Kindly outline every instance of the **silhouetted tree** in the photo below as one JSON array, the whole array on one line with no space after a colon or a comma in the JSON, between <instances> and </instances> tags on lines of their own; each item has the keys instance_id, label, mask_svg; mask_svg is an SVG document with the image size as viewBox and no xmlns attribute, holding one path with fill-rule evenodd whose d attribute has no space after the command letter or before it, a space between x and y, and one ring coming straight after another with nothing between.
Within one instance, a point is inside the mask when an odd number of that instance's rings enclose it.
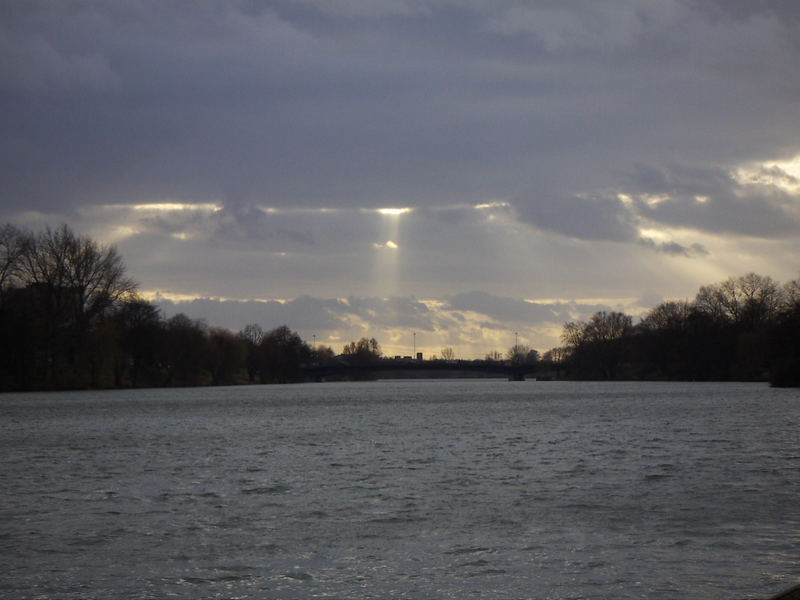
<instances>
[{"instance_id":1,"label":"silhouetted tree","mask_svg":"<svg viewBox=\"0 0 800 600\"><path fill-rule=\"evenodd\" d=\"M375 338L369 338L363 337L356 342L350 342L343 347L342 355L346 357L350 362L357 363L361 363L373 361L379 359L382 355L380 345Z\"/></svg>"},{"instance_id":2,"label":"silhouetted tree","mask_svg":"<svg viewBox=\"0 0 800 600\"><path fill-rule=\"evenodd\" d=\"M336 356L333 350L330 346L319 345L312 349L311 354L311 361L315 363L322 363L327 362L331 360Z\"/></svg>"},{"instance_id":3,"label":"silhouetted tree","mask_svg":"<svg viewBox=\"0 0 800 600\"><path fill-rule=\"evenodd\" d=\"M750 273L736 278L732 277L722 282L701 287L696 296L694 304L697 309L718 320L730 322L752 328L766 323L776 316L783 304L782 293L779 285L770 277Z\"/></svg>"},{"instance_id":4,"label":"silhouetted tree","mask_svg":"<svg viewBox=\"0 0 800 600\"><path fill-rule=\"evenodd\" d=\"M561 378L569 357L569 353L565 347L557 347L546 351L542 354L539 364L539 371L552 372L552 376L558 379Z\"/></svg>"},{"instance_id":5,"label":"silhouetted tree","mask_svg":"<svg viewBox=\"0 0 800 600\"><path fill-rule=\"evenodd\" d=\"M281 326L264 334L260 347L259 375L262 383L287 383L301 381L305 378L301 368L311 360L311 349L298 335L286 326Z\"/></svg>"},{"instance_id":6,"label":"silhouetted tree","mask_svg":"<svg viewBox=\"0 0 800 600\"><path fill-rule=\"evenodd\" d=\"M632 318L622 313L601 311L594 314L588 322L579 321L564 323L562 338L569 353L569 364L575 377L590 379L613 379L617 376L619 367L625 353L625 339L632 331Z\"/></svg>"},{"instance_id":7,"label":"silhouetted tree","mask_svg":"<svg viewBox=\"0 0 800 600\"><path fill-rule=\"evenodd\" d=\"M711 317L717 326L715 333L718 341L714 345L719 357L733 348L733 356L729 361L728 376L737 379L763 379L769 363L768 329L785 303L784 290L770 277L750 273L736 278L732 277L722 282L701 287L694 301L697 310Z\"/></svg>"},{"instance_id":8,"label":"silhouetted tree","mask_svg":"<svg viewBox=\"0 0 800 600\"><path fill-rule=\"evenodd\" d=\"M36 292L29 287L19 288L8 288L0 310L0 367L2 371L0 378L0 384L4 390L12 389L25 390L42 388L46 386L45 377L47 370L47 359L44 344L45 337L42 322L34 303Z\"/></svg>"},{"instance_id":9,"label":"silhouetted tree","mask_svg":"<svg viewBox=\"0 0 800 600\"><path fill-rule=\"evenodd\" d=\"M454 360L455 356L455 353L452 347L446 347L441 349L440 353L442 359L447 361Z\"/></svg>"},{"instance_id":10,"label":"silhouetted tree","mask_svg":"<svg viewBox=\"0 0 800 600\"><path fill-rule=\"evenodd\" d=\"M121 303L110 319L116 326L120 349L114 367L114 380L117 387L128 385L135 387L142 385L151 386L160 384L160 361L161 347L165 340L166 328L158 308L150 302L138 297L132 297Z\"/></svg>"},{"instance_id":11,"label":"silhouetted tree","mask_svg":"<svg viewBox=\"0 0 800 600\"><path fill-rule=\"evenodd\" d=\"M551 366L565 362L569 358L569 353L567 349L563 347L556 347L544 352L541 358L541 362Z\"/></svg>"},{"instance_id":12,"label":"silhouetted tree","mask_svg":"<svg viewBox=\"0 0 800 600\"><path fill-rule=\"evenodd\" d=\"M793 294L795 290L800 291L800 278L788 283L784 289L788 291L785 298L785 306L772 325L769 332L770 361L769 380L771 385L779 387L800 387L800 294Z\"/></svg>"},{"instance_id":13,"label":"silhouetted tree","mask_svg":"<svg viewBox=\"0 0 800 600\"><path fill-rule=\"evenodd\" d=\"M798 278L785 283L782 289L783 306L781 311L791 311L795 306L800 305L800 278Z\"/></svg>"},{"instance_id":14,"label":"silhouetted tree","mask_svg":"<svg viewBox=\"0 0 800 600\"><path fill-rule=\"evenodd\" d=\"M167 321L165 330L161 356L165 374L163 382L164 386L182 385L187 386L197 385L203 382L203 366L208 355L208 347L205 332L205 324L201 321L194 321L184 314L180 313L172 317Z\"/></svg>"},{"instance_id":15,"label":"silhouetted tree","mask_svg":"<svg viewBox=\"0 0 800 600\"><path fill-rule=\"evenodd\" d=\"M37 368L44 368L37 377L44 387L84 387L94 382L96 371L89 345L94 327L99 326L115 303L134 291L135 283L126 276L124 263L113 246L103 246L84 236L76 235L64 224L56 230L47 229L39 234L20 231L8 226L2 228L0 258L4 285L14 284L27 290L26 294L31 310L29 316L35 323L27 334L34 336L33 342L40 356L36 358Z\"/></svg>"},{"instance_id":16,"label":"silhouetted tree","mask_svg":"<svg viewBox=\"0 0 800 600\"><path fill-rule=\"evenodd\" d=\"M634 342L637 374L642 378L665 379L684 379L689 377L692 339L692 317L695 309L688 301L669 301L661 304L650 310L642 319L637 328Z\"/></svg>"},{"instance_id":17,"label":"silhouetted tree","mask_svg":"<svg viewBox=\"0 0 800 600\"><path fill-rule=\"evenodd\" d=\"M21 266L21 259L26 243L26 235L20 230L14 226L9 224L4 224L0 229L0 307L5 296L6 290L20 285L19 278Z\"/></svg>"},{"instance_id":18,"label":"silhouetted tree","mask_svg":"<svg viewBox=\"0 0 800 600\"><path fill-rule=\"evenodd\" d=\"M514 365L535 365L539 360L539 354L535 349L531 349L529 346L521 344L517 344L508 349L506 355L506 359Z\"/></svg>"},{"instance_id":19,"label":"silhouetted tree","mask_svg":"<svg viewBox=\"0 0 800 600\"><path fill-rule=\"evenodd\" d=\"M237 382L237 373L244 370L247 350L244 340L228 330L220 328L213 328L208 331L209 350L207 366L212 378L212 385L230 385Z\"/></svg>"},{"instance_id":20,"label":"silhouetted tree","mask_svg":"<svg viewBox=\"0 0 800 600\"><path fill-rule=\"evenodd\" d=\"M248 378L251 383L255 382L259 371L260 356L261 350L260 346L264 336L264 332L260 325L256 324L248 324L239 334L243 340L245 345L245 362Z\"/></svg>"}]
</instances>

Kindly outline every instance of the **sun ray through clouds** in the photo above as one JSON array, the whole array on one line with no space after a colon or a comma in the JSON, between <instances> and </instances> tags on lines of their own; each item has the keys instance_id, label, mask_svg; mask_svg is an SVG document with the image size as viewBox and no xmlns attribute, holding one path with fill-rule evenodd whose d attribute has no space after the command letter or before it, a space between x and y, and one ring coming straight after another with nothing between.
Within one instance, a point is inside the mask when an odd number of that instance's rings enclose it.
<instances>
[{"instance_id":1,"label":"sun ray through clouds","mask_svg":"<svg viewBox=\"0 0 800 600\"><path fill-rule=\"evenodd\" d=\"M374 251L374 271L372 281L374 295L384 298L394 296L398 293L398 267L401 251L399 242L400 236L400 220L402 216L411 212L411 208L382 208L374 210L380 217L379 236L378 240L372 243Z\"/></svg>"}]
</instances>

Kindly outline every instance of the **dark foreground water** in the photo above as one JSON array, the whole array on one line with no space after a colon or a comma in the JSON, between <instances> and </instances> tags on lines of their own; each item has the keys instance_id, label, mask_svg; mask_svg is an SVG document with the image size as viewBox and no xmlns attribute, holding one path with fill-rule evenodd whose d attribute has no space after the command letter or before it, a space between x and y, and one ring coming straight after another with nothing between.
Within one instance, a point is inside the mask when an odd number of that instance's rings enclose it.
<instances>
[{"instance_id":1,"label":"dark foreground water","mask_svg":"<svg viewBox=\"0 0 800 600\"><path fill-rule=\"evenodd\" d=\"M207 598L349 598L724 599L763 598L800 581L800 392L750 384L615 384L440 380L285 386L14 395L0 396L0 597L12 599Z\"/></svg>"}]
</instances>

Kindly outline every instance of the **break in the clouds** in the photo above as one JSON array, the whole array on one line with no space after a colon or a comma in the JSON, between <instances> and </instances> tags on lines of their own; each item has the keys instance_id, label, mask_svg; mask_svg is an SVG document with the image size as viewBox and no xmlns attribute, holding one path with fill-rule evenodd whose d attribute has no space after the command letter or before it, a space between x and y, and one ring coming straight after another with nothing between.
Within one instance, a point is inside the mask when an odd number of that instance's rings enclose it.
<instances>
[{"instance_id":1,"label":"break in the clouds","mask_svg":"<svg viewBox=\"0 0 800 600\"><path fill-rule=\"evenodd\" d=\"M691 296L699 285L754 270L784 280L797 276L800 226L800 122L797 118L800 8L792 1L603 0L591 3L472 0L296 0L208 2L54 2L9 0L0 5L0 217L31 228L67 222L78 230L118 245L143 290L176 298L221 298L265 302L298 329L303 327L300 298L317 298L330 333L423 326L452 342L459 326L467 337L505 322L496 315L514 305L534 323L552 323L589 297L625 305L629 298ZM399 322L414 310L357 309L355 299L343 313L326 304L340 298L418 298L440 321ZM230 321L208 304L208 321ZM434 318L420 309L416 319Z\"/></svg>"},{"instance_id":2,"label":"break in the clouds","mask_svg":"<svg viewBox=\"0 0 800 600\"><path fill-rule=\"evenodd\" d=\"M441 300L422 300L412 297L354 297L327 299L304 296L289 300L239 300L202 298L183 300L156 296L154 300L168 318L178 313L235 330L240 330L250 323L257 323L267 330L285 323L295 323L300 334L307 340L330 346L338 351L349 341L365 337L376 337L383 342L390 355L411 355L414 349L423 350L429 355L435 354L445 347L452 348L459 358L482 358L490 351L504 351L516 341L529 344L534 340L546 348L558 345L563 321L587 317L597 310L641 310L642 301L633 300L627 304L610 306L604 303L540 302L495 296L486 292L472 291L457 294Z\"/></svg>"}]
</instances>

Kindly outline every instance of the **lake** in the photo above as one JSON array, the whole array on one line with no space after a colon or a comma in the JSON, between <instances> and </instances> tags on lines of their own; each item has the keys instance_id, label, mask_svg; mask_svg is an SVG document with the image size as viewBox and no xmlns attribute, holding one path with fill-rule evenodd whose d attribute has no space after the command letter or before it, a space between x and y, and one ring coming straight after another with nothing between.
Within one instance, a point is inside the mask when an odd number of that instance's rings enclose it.
<instances>
[{"instance_id":1,"label":"lake","mask_svg":"<svg viewBox=\"0 0 800 600\"><path fill-rule=\"evenodd\" d=\"M17 599L200 598L266 598L703 599L765 598L800 581L800 390L772 389L763 384L518 382L465 380L415 380L214 388L15 394L0 395L0 597Z\"/></svg>"}]
</instances>

